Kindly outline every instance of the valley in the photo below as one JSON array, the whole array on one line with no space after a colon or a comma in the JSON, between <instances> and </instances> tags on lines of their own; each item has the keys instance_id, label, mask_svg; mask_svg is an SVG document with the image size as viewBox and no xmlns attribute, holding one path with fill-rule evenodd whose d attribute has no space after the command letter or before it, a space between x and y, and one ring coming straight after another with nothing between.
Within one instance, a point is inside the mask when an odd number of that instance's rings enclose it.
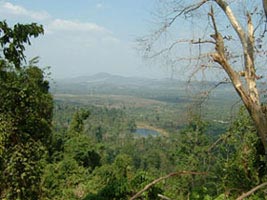
<instances>
[{"instance_id":1,"label":"valley","mask_svg":"<svg viewBox=\"0 0 267 200\"><path fill-rule=\"evenodd\" d=\"M123 109L126 114L132 118L138 123L146 123L146 126L152 126L156 128L161 128L167 131L173 131L181 129L188 123L188 119L194 115L201 115L202 119L208 121L212 124L215 124L219 131L225 129L236 114L240 105L238 98L233 90L231 85L222 85L210 91L217 83L211 82L197 82L189 83L177 80L165 79L153 79L133 77L127 77L117 76L105 73L102 73L94 75L62 80L57 80L52 86L51 91L56 101L82 106L88 106L92 105L101 107ZM202 96L206 91L210 92L210 96ZM218 132L215 130L210 130L213 132Z\"/></svg>"}]
</instances>

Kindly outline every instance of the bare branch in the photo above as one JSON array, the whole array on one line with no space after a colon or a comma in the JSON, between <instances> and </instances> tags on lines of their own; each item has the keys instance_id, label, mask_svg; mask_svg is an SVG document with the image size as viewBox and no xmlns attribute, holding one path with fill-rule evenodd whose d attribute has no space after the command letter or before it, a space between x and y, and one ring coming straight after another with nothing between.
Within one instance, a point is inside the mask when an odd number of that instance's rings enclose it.
<instances>
[{"instance_id":1,"label":"bare branch","mask_svg":"<svg viewBox=\"0 0 267 200\"><path fill-rule=\"evenodd\" d=\"M259 96L257 90L256 91L255 75L254 56L254 28L252 22L251 17L249 13L247 13L248 23L248 33L247 37L246 34L242 27L233 13L231 9L225 0L216 0L215 2L220 6L228 18L231 24L235 31L238 35L241 43L243 47L243 52L245 60L245 66L246 74L245 79L246 77L247 84L249 91L249 95L253 102L259 105Z\"/></svg>"},{"instance_id":2,"label":"bare branch","mask_svg":"<svg viewBox=\"0 0 267 200\"><path fill-rule=\"evenodd\" d=\"M207 2L210 0L202 0L204 1L197 3L199 4L192 5L191 8L190 7L187 11L186 10L184 14L187 14L198 9Z\"/></svg>"},{"instance_id":3,"label":"bare branch","mask_svg":"<svg viewBox=\"0 0 267 200\"><path fill-rule=\"evenodd\" d=\"M243 194L236 199L237 200L242 200L247 197L254 193L256 191L262 188L267 186L267 182L263 183L255 187L249 191Z\"/></svg>"},{"instance_id":4,"label":"bare branch","mask_svg":"<svg viewBox=\"0 0 267 200\"><path fill-rule=\"evenodd\" d=\"M207 2L211 0L202 0L201 2L191 5L187 7L186 7L180 11L176 10L174 10L174 14L176 12L180 12L172 18L171 19L169 23L165 25L167 26L165 27L170 27L177 18L183 14L185 14L185 15L189 13L198 9Z\"/></svg>"},{"instance_id":5,"label":"bare branch","mask_svg":"<svg viewBox=\"0 0 267 200\"><path fill-rule=\"evenodd\" d=\"M246 75L247 84L249 89L249 93L253 101L259 105L260 104L259 99L259 95L257 90L255 90L256 86L256 81L255 83L256 78L254 60L254 48L255 44L254 37L253 32L254 34L254 28L253 26L251 17L249 13L247 13L248 22L248 32L247 43L248 47L247 52L248 50L248 56L246 65L247 77Z\"/></svg>"},{"instance_id":6,"label":"bare branch","mask_svg":"<svg viewBox=\"0 0 267 200\"><path fill-rule=\"evenodd\" d=\"M234 104L232 104L230 111L231 109L231 117L230 121L232 122L234 118L234 114L232 113L234 113L234 109L236 105L238 105L241 101L242 103L242 99L237 100ZM239 105L239 107L240 107L240 106Z\"/></svg>"},{"instance_id":7,"label":"bare branch","mask_svg":"<svg viewBox=\"0 0 267 200\"><path fill-rule=\"evenodd\" d=\"M161 194L158 194L158 197L164 200L172 200L170 198Z\"/></svg>"},{"instance_id":8,"label":"bare branch","mask_svg":"<svg viewBox=\"0 0 267 200\"><path fill-rule=\"evenodd\" d=\"M240 24L233 13L231 9L225 0L215 0L215 1L222 9L226 15L228 17L229 21L237 34L238 34L240 40L245 51L247 50L246 35ZM245 52L244 53L245 55Z\"/></svg>"},{"instance_id":9,"label":"bare branch","mask_svg":"<svg viewBox=\"0 0 267 200\"><path fill-rule=\"evenodd\" d=\"M215 44L215 42L211 40L203 40L199 39L198 41L191 40L191 42L190 40L191 44L207 44L208 43Z\"/></svg>"},{"instance_id":10,"label":"bare branch","mask_svg":"<svg viewBox=\"0 0 267 200\"><path fill-rule=\"evenodd\" d=\"M227 133L227 134L220 137L211 145L207 151L207 153L210 153L220 142L224 141L232 135L229 133Z\"/></svg>"},{"instance_id":11,"label":"bare branch","mask_svg":"<svg viewBox=\"0 0 267 200\"><path fill-rule=\"evenodd\" d=\"M201 100L199 103L201 105L207 100L210 95L211 92L219 86L223 84L228 84L229 82L228 80L225 80L221 81L216 84L208 90L203 92L202 91Z\"/></svg>"},{"instance_id":12,"label":"bare branch","mask_svg":"<svg viewBox=\"0 0 267 200\"><path fill-rule=\"evenodd\" d=\"M152 47L154 42L160 38L163 33L167 31L167 30L177 19L179 17L183 14L185 15L200 8L202 5L211 0L202 0L196 4L190 5L182 9L174 9L169 15L173 17L171 17L165 18L164 22L163 23L159 29L152 34L148 36L138 39L137 42L145 44L145 51L148 52L151 50L151 46ZM155 56L151 56L151 57L155 57L156 55Z\"/></svg>"},{"instance_id":13,"label":"bare branch","mask_svg":"<svg viewBox=\"0 0 267 200\"><path fill-rule=\"evenodd\" d=\"M211 12L209 14L210 18L211 16L213 26L215 33L216 34L210 36L216 41L216 46L215 48L218 54L222 57L226 56L225 55L225 51L224 42L222 35L219 32L217 28L217 27L214 15L213 8L212 6L211 8Z\"/></svg>"},{"instance_id":14,"label":"bare branch","mask_svg":"<svg viewBox=\"0 0 267 200\"><path fill-rule=\"evenodd\" d=\"M223 39L221 35L218 31L215 20L213 12L213 10L211 7L211 12L208 14L211 16L214 28L215 34L213 35L212 36L216 42L216 46L215 48L217 52L217 53L212 54L212 56L213 60L219 64L225 71L228 75L231 80L232 83L237 92L242 99L246 107L249 107L249 98L248 94L243 86L243 85L240 79L240 75L235 71L229 63L224 53L224 43ZM233 15L231 10L226 2L222 0L216 0L217 3L223 8L225 12L226 12L230 15L229 19L233 17L235 19ZM247 58L248 53L247 53L247 49L243 51L247 54L244 53ZM237 21L233 20L233 24L237 23ZM247 44L245 40L245 44L247 48ZM238 28L242 28L240 27L238 26ZM240 31L243 32L243 30Z\"/></svg>"},{"instance_id":15,"label":"bare branch","mask_svg":"<svg viewBox=\"0 0 267 200\"><path fill-rule=\"evenodd\" d=\"M186 171L182 171L180 172L174 172L167 175L159 178L146 185L146 186L132 197L131 196L130 200L133 200L137 198L144 192L150 188L154 185L161 181L169 178L174 176L187 175L206 175L209 173L205 172L198 172Z\"/></svg>"},{"instance_id":16,"label":"bare branch","mask_svg":"<svg viewBox=\"0 0 267 200\"><path fill-rule=\"evenodd\" d=\"M212 43L210 44L215 44L215 42L211 40L200 40L202 39L196 40L189 40L185 39L183 40L178 40L172 43L170 46L159 51L150 56L146 55L146 59L147 58L149 59L154 58L163 54L164 53L171 51L176 45L184 43L187 43L195 45L203 44L207 44ZM210 53L207 54L199 55L198 58L203 57L207 57L211 55ZM181 59L178 60L190 60L186 58L184 58L186 59L181 58ZM194 58L190 57L192 61L193 59L194 61Z\"/></svg>"},{"instance_id":17,"label":"bare branch","mask_svg":"<svg viewBox=\"0 0 267 200\"><path fill-rule=\"evenodd\" d=\"M198 56L192 57L194 56L189 57L185 57L177 58L176 61L187 61L198 60L204 58L211 58L209 57L213 54L211 53L204 53Z\"/></svg>"}]
</instances>

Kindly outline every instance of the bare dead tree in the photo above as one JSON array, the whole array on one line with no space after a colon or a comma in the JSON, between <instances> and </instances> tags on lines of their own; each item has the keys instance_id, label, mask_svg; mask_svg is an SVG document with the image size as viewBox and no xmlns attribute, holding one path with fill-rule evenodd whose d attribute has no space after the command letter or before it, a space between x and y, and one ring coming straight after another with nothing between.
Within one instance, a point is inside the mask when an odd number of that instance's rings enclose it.
<instances>
[{"instance_id":1,"label":"bare dead tree","mask_svg":"<svg viewBox=\"0 0 267 200\"><path fill-rule=\"evenodd\" d=\"M181 67L183 65L191 69L194 74L201 69L219 69L223 71L232 84L235 90L241 99L253 121L257 130L258 135L264 148L267 159L267 116L265 110L265 102L260 96L259 92L260 90L257 84L260 79L265 78L266 74L257 74L260 73L266 73L266 52L264 49L266 43L259 29L264 26L264 21L262 21L265 9L263 9L262 2L258 0L241 2L233 0L193 0L189 1L183 0L167 0L162 2L168 8L165 15L162 15L163 22L160 28L150 36L145 37L140 40L140 44L143 45L144 53L145 57L158 57L164 54L168 54L176 52L178 63ZM162 48L161 38L165 38L164 33L170 31L177 32L177 37L173 43L168 40L164 40L167 47ZM186 43L190 46L198 45L188 51L186 56L184 43ZM175 28L175 25L185 26L188 23L193 29ZM183 29L187 30L189 34L181 33ZM201 24L198 20L205 18ZM197 32L193 31L196 26ZM243 12L240 14L241 7ZM264 68L265 70L260 72Z\"/></svg>"}]
</instances>

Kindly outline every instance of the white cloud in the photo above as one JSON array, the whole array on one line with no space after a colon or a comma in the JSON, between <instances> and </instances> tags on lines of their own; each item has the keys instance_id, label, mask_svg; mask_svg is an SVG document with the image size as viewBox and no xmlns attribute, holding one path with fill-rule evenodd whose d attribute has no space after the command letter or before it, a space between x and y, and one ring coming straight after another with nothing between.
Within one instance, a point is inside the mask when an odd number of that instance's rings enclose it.
<instances>
[{"instance_id":1,"label":"white cloud","mask_svg":"<svg viewBox=\"0 0 267 200\"><path fill-rule=\"evenodd\" d=\"M36 21L44 25L45 30L45 34L53 34L60 35L61 38L65 36L73 39L78 36L82 41L89 41L90 44L97 41L101 40L105 40L107 42L111 43L111 40L115 41L118 40L112 34L112 32L104 27L92 22L82 22L73 20L59 19L53 18L48 12L44 11L35 11L30 9L26 9L25 7L2 0L0 0L0 14L3 18L8 19L15 19L16 22ZM96 6L100 8L104 5L100 3Z\"/></svg>"},{"instance_id":2,"label":"white cloud","mask_svg":"<svg viewBox=\"0 0 267 200\"><path fill-rule=\"evenodd\" d=\"M46 35L50 37L57 38L58 42L60 40L65 42L68 41L69 45L79 44L80 51L82 51L81 47L88 48L100 48L100 46L107 48L118 45L120 42L120 40L114 36L112 32L104 27L90 22L83 22L71 20L59 19L54 19L49 22L44 26Z\"/></svg>"},{"instance_id":3,"label":"white cloud","mask_svg":"<svg viewBox=\"0 0 267 200\"><path fill-rule=\"evenodd\" d=\"M3 16L9 17L10 16L26 17L30 18L34 20L45 20L49 18L50 18L50 16L47 12L43 11L37 11L39 12L28 10L21 6L15 5L9 2L1 2L0 7L0 14Z\"/></svg>"},{"instance_id":4,"label":"white cloud","mask_svg":"<svg viewBox=\"0 0 267 200\"><path fill-rule=\"evenodd\" d=\"M48 25L48 31L62 31L81 32L85 32L99 33L110 34L111 32L105 28L94 23L85 22L87 23L85 23L77 21L67 20L60 19L56 19L52 21Z\"/></svg>"},{"instance_id":5,"label":"white cloud","mask_svg":"<svg viewBox=\"0 0 267 200\"><path fill-rule=\"evenodd\" d=\"M28 11L27 13L27 10L20 6L17 6L12 4L8 2L6 2L2 4L1 7L5 9L7 9L5 10L11 13L9 14L22 15L27 15Z\"/></svg>"}]
</instances>

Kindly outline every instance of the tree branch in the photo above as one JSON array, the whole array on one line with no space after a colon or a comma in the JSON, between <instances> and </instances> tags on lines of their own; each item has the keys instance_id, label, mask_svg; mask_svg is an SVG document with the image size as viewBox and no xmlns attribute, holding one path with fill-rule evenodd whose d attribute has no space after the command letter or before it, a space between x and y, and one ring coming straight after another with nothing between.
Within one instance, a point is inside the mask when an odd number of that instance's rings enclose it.
<instances>
[{"instance_id":1,"label":"tree branch","mask_svg":"<svg viewBox=\"0 0 267 200\"><path fill-rule=\"evenodd\" d=\"M169 178L174 176L187 175L206 175L209 173L205 172L198 172L186 171L183 171L179 172L174 172L167 175L159 178L146 185L145 187L129 199L132 200L133 200L137 198L144 192L150 188L154 185L161 181Z\"/></svg>"},{"instance_id":2,"label":"tree branch","mask_svg":"<svg viewBox=\"0 0 267 200\"><path fill-rule=\"evenodd\" d=\"M180 12L177 14L172 18L171 19L169 23L165 25L168 25L165 27L170 27L175 20L180 16L183 14L185 14L185 15L189 13L198 9L207 2L211 0L202 0L201 2L194 4L184 8L185 9L179 10L174 10L174 14L176 12Z\"/></svg>"},{"instance_id":3,"label":"tree branch","mask_svg":"<svg viewBox=\"0 0 267 200\"><path fill-rule=\"evenodd\" d=\"M161 37L162 33L164 33L177 19L179 17L183 14L187 14L198 9L207 2L211 0L201 0L200 2L187 6L181 9L173 9L171 13L166 16L162 16L164 17L164 21L158 30L157 30L150 35L147 36L139 39L136 41L140 43L145 43L145 51L149 53L153 45L153 43ZM152 57L154 57L153 55Z\"/></svg>"},{"instance_id":4,"label":"tree branch","mask_svg":"<svg viewBox=\"0 0 267 200\"><path fill-rule=\"evenodd\" d=\"M241 43L243 48L244 60L245 64L246 76L245 76L248 89L248 94L253 103L256 103L258 106L260 103L258 92L256 88L255 75L254 56L254 28L252 22L251 17L249 13L247 13L248 23L247 21L248 30L246 35L246 33L243 29L242 27L233 13L231 9L225 0L215 0L215 1L221 8L224 12L228 18L233 28L239 37Z\"/></svg>"},{"instance_id":5,"label":"tree branch","mask_svg":"<svg viewBox=\"0 0 267 200\"><path fill-rule=\"evenodd\" d=\"M247 41L248 47L247 52L248 50L248 56L246 65L246 69L247 73L245 79L246 77L247 85L249 90L249 94L253 102L257 104L258 105L260 104L258 91L254 88L256 88L256 81L255 83L256 78L254 60L254 37L254 28L253 26L251 17L249 13L247 13L248 32Z\"/></svg>"},{"instance_id":6,"label":"tree branch","mask_svg":"<svg viewBox=\"0 0 267 200\"><path fill-rule=\"evenodd\" d=\"M185 10L184 14L188 14L190 12L194 11L198 9L207 2L210 0L204 0L196 4L191 6L191 8L189 8L186 12Z\"/></svg>"},{"instance_id":7,"label":"tree branch","mask_svg":"<svg viewBox=\"0 0 267 200\"><path fill-rule=\"evenodd\" d=\"M247 48L246 35L242 28L242 27L236 18L231 9L225 0L215 0L215 2L219 5L226 15L228 17L229 21L237 34L238 35L244 49L246 52ZM245 55L245 52L244 53Z\"/></svg>"},{"instance_id":8,"label":"tree branch","mask_svg":"<svg viewBox=\"0 0 267 200\"><path fill-rule=\"evenodd\" d=\"M226 134L220 137L211 145L207 151L207 153L210 153L221 141L225 141L227 138L231 137L231 134L229 133Z\"/></svg>"},{"instance_id":9,"label":"tree branch","mask_svg":"<svg viewBox=\"0 0 267 200\"><path fill-rule=\"evenodd\" d=\"M267 182L263 183L255 187L249 191L243 194L236 199L237 200L242 200L247 197L254 193L256 191L266 186L267 186Z\"/></svg>"},{"instance_id":10,"label":"tree branch","mask_svg":"<svg viewBox=\"0 0 267 200\"><path fill-rule=\"evenodd\" d=\"M225 52L224 41L222 36L219 32L217 28L217 27L214 15L213 8L212 6L211 8L211 12L210 10L209 16L211 17L213 26L215 33L216 34L210 36L217 42L215 42L216 46L215 48L217 52L221 57L225 57Z\"/></svg>"},{"instance_id":11,"label":"tree branch","mask_svg":"<svg viewBox=\"0 0 267 200\"><path fill-rule=\"evenodd\" d=\"M172 200L170 198L161 194L158 194L158 197L164 200Z\"/></svg>"},{"instance_id":12,"label":"tree branch","mask_svg":"<svg viewBox=\"0 0 267 200\"><path fill-rule=\"evenodd\" d=\"M194 45L201 44L213 43L213 44L216 42L209 40L202 40L198 41L190 40L181 40L177 41L173 43L168 47L161 50L149 56L147 54L146 58L150 58L148 59L154 58L172 50L177 44L182 43L190 43ZM206 54L200 55L196 58L204 57L207 57L211 55L211 53ZM185 59L181 58L180 58L177 60L181 59L182 60L190 60L186 58ZM194 60L194 58L191 59Z\"/></svg>"},{"instance_id":13,"label":"tree branch","mask_svg":"<svg viewBox=\"0 0 267 200\"><path fill-rule=\"evenodd\" d=\"M225 71L228 75L231 80L232 83L237 92L243 101L246 107L248 108L250 103L250 98L249 100L248 94L243 86L243 85L240 79L240 76L232 67L225 56L224 49L224 42L222 37L217 28L216 23L214 16L213 10L211 7L211 11L209 14L212 20L215 33L216 34L210 36L215 40L216 44L216 53L215 53L211 55L214 61L218 63ZM225 8L228 6L225 1L220 0L216 0L216 2L219 2L223 3L222 7L227 10L232 15L230 8ZM248 52L245 50L244 50L244 51Z\"/></svg>"}]
</instances>

